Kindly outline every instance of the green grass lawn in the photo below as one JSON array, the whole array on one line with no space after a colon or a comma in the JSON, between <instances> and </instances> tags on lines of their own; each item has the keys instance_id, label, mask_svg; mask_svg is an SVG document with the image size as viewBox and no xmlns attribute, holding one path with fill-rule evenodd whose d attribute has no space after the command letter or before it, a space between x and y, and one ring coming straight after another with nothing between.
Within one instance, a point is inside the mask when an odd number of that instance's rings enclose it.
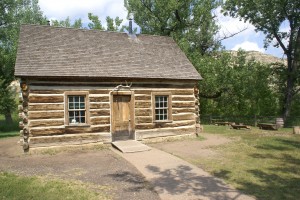
<instances>
[{"instance_id":1,"label":"green grass lawn","mask_svg":"<svg viewBox=\"0 0 300 200\"><path fill-rule=\"evenodd\" d=\"M234 130L224 126L205 125L204 128L204 133L215 134L219 134L223 136L231 138L233 142L212 148L217 152L217 156L206 157L192 161L194 164L199 165L214 175L223 179L228 183L241 190L245 193L253 195L259 199L266 200L270 199L274 200L291 199L300 199L300 135L292 135L292 129L280 129L277 131L267 131L254 128L250 130Z\"/></svg>"},{"instance_id":2,"label":"green grass lawn","mask_svg":"<svg viewBox=\"0 0 300 200\"><path fill-rule=\"evenodd\" d=\"M93 186L81 183L81 182L59 180L40 177L27 177L17 176L13 174L1 172L0 175L0 199L8 199L12 200L16 199L25 199L38 200L43 199L60 200L71 199L69 200L104 199L111 199L113 198L107 195L109 188L106 186Z\"/></svg>"}]
</instances>

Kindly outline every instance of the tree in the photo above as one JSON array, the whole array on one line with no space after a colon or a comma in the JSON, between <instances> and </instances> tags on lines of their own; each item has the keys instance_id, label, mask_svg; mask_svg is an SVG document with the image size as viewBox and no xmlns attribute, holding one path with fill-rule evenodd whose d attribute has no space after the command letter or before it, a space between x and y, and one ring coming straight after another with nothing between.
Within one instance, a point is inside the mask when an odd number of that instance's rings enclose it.
<instances>
[{"instance_id":1,"label":"tree","mask_svg":"<svg viewBox=\"0 0 300 200\"><path fill-rule=\"evenodd\" d=\"M61 21L55 20L51 20L51 25L54 26L60 27L73 28L83 28L82 20L79 18L80 19L75 19L74 23L72 25L70 18L68 17L64 20L59 20Z\"/></svg>"},{"instance_id":2,"label":"tree","mask_svg":"<svg viewBox=\"0 0 300 200\"><path fill-rule=\"evenodd\" d=\"M205 115L211 114L215 115L238 116L269 115L276 115L278 111L278 101L279 97L276 93L276 88L273 88L272 69L266 64L260 63L252 59L246 59L247 52L242 51L238 51L236 56L229 52L218 52L213 56L207 56L198 57L195 66L204 78L199 84L200 91L211 97L201 99L201 113Z\"/></svg>"},{"instance_id":3,"label":"tree","mask_svg":"<svg viewBox=\"0 0 300 200\"><path fill-rule=\"evenodd\" d=\"M2 0L0 3L0 92L1 104L0 113L5 115L6 120L8 123L12 121L11 114L15 107L14 96L9 86L14 79L14 68L16 56L17 45L19 33L19 28L21 23L28 23L32 24L36 23L41 24L46 24L47 22L46 18L42 14L38 5L38 0Z\"/></svg>"},{"instance_id":4,"label":"tree","mask_svg":"<svg viewBox=\"0 0 300 200\"><path fill-rule=\"evenodd\" d=\"M188 0L184 1L172 0L167 1L161 0L154 1L150 0L125 0L124 4L128 11L128 13L132 13L135 21L141 28L141 33L163 35L168 36L172 36L178 44L185 52L189 57L189 53L196 51L203 55L220 48L221 46L220 41L215 38L216 34L219 29L215 22L215 17L212 13L213 9L217 8L220 4L218 0Z\"/></svg>"},{"instance_id":5,"label":"tree","mask_svg":"<svg viewBox=\"0 0 300 200\"><path fill-rule=\"evenodd\" d=\"M265 40L265 49L272 43L274 38L276 41L274 46L282 48L287 60L287 67L285 71L286 76L283 96L282 111L282 115L285 122L289 116L293 98L299 91L299 80L300 76L299 67L299 56L297 59L297 49L300 43L300 0L280 0L276 1L262 0L255 0L251 1L245 0L227 0L223 8L224 10L224 14L235 18L239 17L241 20L248 21L254 25L257 31L261 31L266 35ZM288 25L287 31L282 31L280 27L284 25Z\"/></svg>"}]
</instances>

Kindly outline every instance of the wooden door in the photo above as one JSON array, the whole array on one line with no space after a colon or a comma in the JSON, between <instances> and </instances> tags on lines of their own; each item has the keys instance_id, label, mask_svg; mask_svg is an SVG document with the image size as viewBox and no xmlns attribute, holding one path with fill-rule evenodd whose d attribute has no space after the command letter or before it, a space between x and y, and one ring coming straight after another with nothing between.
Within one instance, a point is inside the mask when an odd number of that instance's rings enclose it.
<instances>
[{"instance_id":1,"label":"wooden door","mask_svg":"<svg viewBox=\"0 0 300 200\"><path fill-rule=\"evenodd\" d=\"M132 116L133 118L131 111L131 96L129 95L113 95L113 102L112 123L112 135L113 141L120 140L124 140L133 139L132 135Z\"/></svg>"}]
</instances>

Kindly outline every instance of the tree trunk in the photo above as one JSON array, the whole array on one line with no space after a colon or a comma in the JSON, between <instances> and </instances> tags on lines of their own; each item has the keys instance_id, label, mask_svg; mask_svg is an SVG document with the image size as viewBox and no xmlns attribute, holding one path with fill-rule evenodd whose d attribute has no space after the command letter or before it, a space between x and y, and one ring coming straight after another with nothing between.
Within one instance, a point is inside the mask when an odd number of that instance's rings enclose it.
<instances>
[{"instance_id":1,"label":"tree trunk","mask_svg":"<svg viewBox=\"0 0 300 200\"><path fill-rule=\"evenodd\" d=\"M288 67L287 78L287 82L284 99L283 112L283 118L285 126L287 125L286 121L288 118L290 114L290 110L292 102L293 96L295 95L294 90L295 84L297 80L298 76L298 70L300 62L299 59L300 61L300 28L299 28L297 33L297 37L295 47L294 55L288 55L287 54Z\"/></svg>"},{"instance_id":2,"label":"tree trunk","mask_svg":"<svg viewBox=\"0 0 300 200\"><path fill-rule=\"evenodd\" d=\"M12 118L11 113L6 113L5 116L5 120L6 124L12 124L13 122Z\"/></svg>"}]
</instances>

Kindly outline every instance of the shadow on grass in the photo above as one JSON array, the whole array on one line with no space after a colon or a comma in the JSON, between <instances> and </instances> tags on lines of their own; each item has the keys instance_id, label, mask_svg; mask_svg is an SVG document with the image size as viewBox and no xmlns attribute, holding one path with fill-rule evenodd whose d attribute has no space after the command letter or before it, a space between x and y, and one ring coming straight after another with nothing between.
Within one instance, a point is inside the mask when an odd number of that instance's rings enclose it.
<instances>
[{"instance_id":1,"label":"shadow on grass","mask_svg":"<svg viewBox=\"0 0 300 200\"><path fill-rule=\"evenodd\" d=\"M167 193L173 195L187 194L196 196L200 199L204 198L205 199L239 199L239 198L243 199L242 194L224 184L221 180L211 176L203 175L199 175L195 173L191 167L185 165L181 165L175 168L171 169L160 169L158 166L148 165L146 168L155 175L151 181L155 187L155 190L159 193ZM221 171L219 175L224 176L228 176L229 172L227 171Z\"/></svg>"},{"instance_id":2,"label":"shadow on grass","mask_svg":"<svg viewBox=\"0 0 300 200\"><path fill-rule=\"evenodd\" d=\"M248 172L252 174L252 175L260 180L260 184L258 184L248 181L238 181L238 183L242 185L242 189L250 193L255 195L258 199L264 199L262 200L268 199L277 200L288 199L292 200L296 199L300 199L300 189L299 187L300 183L300 179L299 177L295 177L285 178L277 174L277 170L275 167L272 171L267 173L257 169L255 170L248 170ZM289 170L286 168L282 170Z\"/></svg>"},{"instance_id":3,"label":"shadow on grass","mask_svg":"<svg viewBox=\"0 0 300 200\"><path fill-rule=\"evenodd\" d=\"M264 162L264 161L269 162L265 159L272 159L273 166L271 165L264 169L258 167L255 169L246 171L258 180L258 183L239 180L238 183L242 185L242 189L255 195L259 199L275 199L273 200L289 199L293 200L296 199L300 199L300 160L298 152L300 147L300 142L294 140L290 140L285 138L274 138L274 141L269 143L265 143L256 147L256 148L268 151L261 151L261 153L257 153L251 154L249 156L260 159Z\"/></svg>"},{"instance_id":4,"label":"shadow on grass","mask_svg":"<svg viewBox=\"0 0 300 200\"><path fill-rule=\"evenodd\" d=\"M300 149L300 141L296 141L283 138L276 138L273 143L265 143L261 145L255 147L259 149L270 150L287 151L296 149Z\"/></svg>"}]
</instances>

